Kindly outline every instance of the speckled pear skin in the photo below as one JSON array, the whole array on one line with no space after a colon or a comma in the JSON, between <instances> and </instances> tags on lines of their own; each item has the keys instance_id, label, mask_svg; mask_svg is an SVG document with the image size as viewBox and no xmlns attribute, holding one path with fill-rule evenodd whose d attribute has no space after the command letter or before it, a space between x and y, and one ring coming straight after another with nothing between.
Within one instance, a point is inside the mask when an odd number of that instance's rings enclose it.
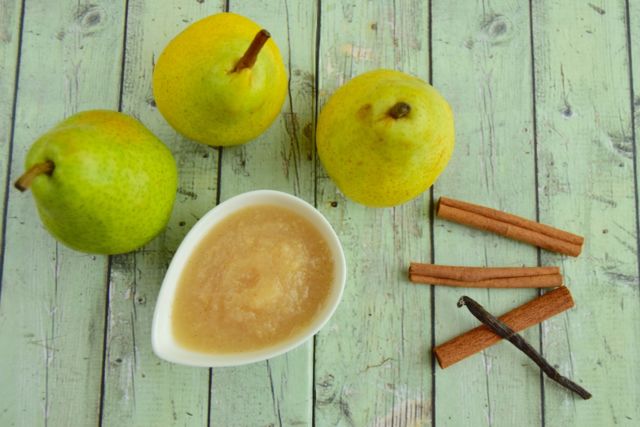
<instances>
[{"instance_id":1,"label":"speckled pear skin","mask_svg":"<svg viewBox=\"0 0 640 427\"><path fill-rule=\"evenodd\" d=\"M402 72L381 69L369 72L357 76L338 89L324 106L318 119L317 138L318 155L325 169L342 193L352 200L370 207L390 207L404 203L418 196L431 186L448 164L454 148L454 124L452 111L448 103L432 86L417 78ZM395 119L387 113L398 101L410 104L410 112L404 117Z\"/></svg>"},{"instance_id":2,"label":"speckled pear skin","mask_svg":"<svg viewBox=\"0 0 640 427\"><path fill-rule=\"evenodd\" d=\"M273 39L269 39L260 51L253 67L237 72L231 72L262 27L249 19L233 13L219 13L193 23L169 43L158 58L153 75L153 92L158 109L171 126L182 134L195 141L213 146L228 146L246 143L263 133L273 122L280 112L286 96L288 82L284 64L279 50Z\"/></svg>"},{"instance_id":3,"label":"speckled pear skin","mask_svg":"<svg viewBox=\"0 0 640 427\"><path fill-rule=\"evenodd\" d=\"M78 113L66 119L38 139L31 147L25 162L26 170L35 164L50 160L54 162L55 168L51 176L43 175L36 177L31 186L41 220L52 235L67 246L80 251L99 254L116 254L129 252L143 246L164 229L170 216L177 191L177 171L175 161L169 149L137 120L127 115L112 111L95 110Z\"/></svg>"}]
</instances>

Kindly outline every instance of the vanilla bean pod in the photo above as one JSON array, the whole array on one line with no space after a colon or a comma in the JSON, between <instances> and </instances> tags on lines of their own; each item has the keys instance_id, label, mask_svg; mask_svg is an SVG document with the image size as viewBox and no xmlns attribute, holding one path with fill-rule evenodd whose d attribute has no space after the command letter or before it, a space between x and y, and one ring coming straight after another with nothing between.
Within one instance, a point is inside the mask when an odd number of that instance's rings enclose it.
<instances>
[{"instance_id":1,"label":"vanilla bean pod","mask_svg":"<svg viewBox=\"0 0 640 427\"><path fill-rule=\"evenodd\" d=\"M527 342L524 338L483 308L482 306L470 297L464 296L457 303L458 307L466 306L471 313L479 320L486 325L495 333L505 339L506 339L523 352L540 367L547 376L566 388L578 394L584 399L589 399L593 396L584 388L562 375L550 364L544 358L538 351Z\"/></svg>"}]
</instances>

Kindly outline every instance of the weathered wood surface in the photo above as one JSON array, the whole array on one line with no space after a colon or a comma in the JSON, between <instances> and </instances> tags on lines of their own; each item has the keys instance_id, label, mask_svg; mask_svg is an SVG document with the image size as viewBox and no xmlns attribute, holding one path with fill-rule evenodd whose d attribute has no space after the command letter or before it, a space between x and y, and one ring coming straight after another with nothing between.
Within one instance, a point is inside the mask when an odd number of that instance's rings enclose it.
<instances>
[{"instance_id":1,"label":"weathered wood surface","mask_svg":"<svg viewBox=\"0 0 640 427\"><path fill-rule=\"evenodd\" d=\"M99 419L107 260L103 257L81 254L56 243L41 225L30 193L18 193L11 187L8 200L0 314L0 425L96 425ZM10 183L22 174L25 153L36 138L65 117L81 110L100 107L114 109L118 106L124 13L124 2L99 1L89 6L68 1L53 9L42 2L25 2L25 6L12 153Z\"/></svg>"},{"instance_id":2,"label":"weathered wood surface","mask_svg":"<svg viewBox=\"0 0 640 427\"><path fill-rule=\"evenodd\" d=\"M111 257L104 371L103 425L115 426L132 425L162 425L167 424L199 426L208 423L209 373L207 369L193 369L163 362L153 354L150 340L151 320L160 284L173 253L191 226L216 203L217 190L218 151L206 146L195 144L178 135L164 120L155 106L151 86L153 66L167 42L194 20L222 10L223 2L195 2L143 0L130 0L128 4L126 44L121 105L122 111L135 115L171 148L179 168L179 179L177 200L172 217L165 232L141 250L131 254Z\"/></svg>"},{"instance_id":3,"label":"weathered wood surface","mask_svg":"<svg viewBox=\"0 0 640 427\"><path fill-rule=\"evenodd\" d=\"M318 425L384 426L389 425L423 425L431 422L431 361L430 357L431 331L430 289L408 284L406 270L410 259L430 259L429 218L429 193L395 209L371 209L349 202L339 192L318 165L317 190L317 204L335 228L343 243L348 264L348 278L343 300L332 320L316 338L315 367L315 420ZM370 2L322 2L318 73L320 106L341 84L360 73L381 67L404 70L425 79L429 78L429 12L427 3L419 1L405 2L401 6L392 1Z\"/></svg>"},{"instance_id":4,"label":"weathered wood surface","mask_svg":"<svg viewBox=\"0 0 640 427\"><path fill-rule=\"evenodd\" d=\"M529 12L528 3L516 0L477 2L472 7L469 2L433 2L433 83L452 104L456 122L456 147L450 166L435 186L435 196L451 196L504 210L529 218L536 218L536 192ZM473 357L444 370L436 366L436 423L440 425L534 426L541 424L541 398L539 370L522 355L508 345L497 345ZM537 253L533 247L436 218L434 225L435 262L442 264L483 266L500 266L537 265ZM477 321L464 309L457 309L456 304L461 295L468 295L485 305L492 312L501 314L535 297L537 290L472 290L441 287L435 289L435 342L439 344L477 325ZM538 327L525 331L524 336L534 343L539 342Z\"/></svg>"},{"instance_id":5,"label":"weathered wood surface","mask_svg":"<svg viewBox=\"0 0 640 427\"><path fill-rule=\"evenodd\" d=\"M14 0L0 0L0 44L0 154L0 178L4 183L8 169L13 129L13 117L17 75L19 71L18 65L21 31L22 4ZM2 184L0 191L1 206L4 214L6 186ZM0 230L4 223L4 215L0 219ZM3 234L0 238L0 245L4 237Z\"/></svg>"},{"instance_id":6,"label":"weathered wood surface","mask_svg":"<svg viewBox=\"0 0 640 427\"><path fill-rule=\"evenodd\" d=\"M640 419L640 302L638 282L638 186L636 138L640 129L640 3L633 1L592 2L569 0L469 2L373 1L137 0L83 3L0 0L0 174L3 180L0 201L8 190L0 305L0 425L194 425L233 426L298 425L408 426L421 425L637 425ZM191 225L218 201L258 187L285 190L317 205L341 236L350 268L344 299L333 319L312 342L271 361L232 369L193 369L162 362L152 354L149 335L156 295L170 258ZM179 195L168 229L137 253L109 258L78 254L56 243L41 226L30 194L18 194L9 185L22 171L24 157L33 140L64 117L82 109L97 108L120 109L139 118L172 149L180 169ZM336 88L356 74L380 67L397 68L429 80L448 98L455 112L457 141L452 163L430 193L396 209L367 209L343 198L315 158L313 142L316 113ZM154 60L172 37L193 21L224 9L250 17L269 30L281 49L290 75L290 92L281 116L265 134L247 146L217 150L190 142L173 131L155 108L150 84ZM560 265L576 301L576 308L524 334L561 370L594 392L592 401L582 402L542 376L529 360L505 343L447 369L432 366L431 347L478 323L454 304L464 292L499 314L535 296L535 291L435 289L407 284L405 270L409 260L430 261L441 263L481 265ZM585 252L574 260L436 219L431 225L430 202L441 194L483 203L585 234Z\"/></svg>"},{"instance_id":7,"label":"weathered wood surface","mask_svg":"<svg viewBox=\"0 0 640 427\"><path fill-rule=\"evenodd\" d=\"M629 31L628 49L629 53L631 70L632 89L630 98L632 106L633 122L634 128L632 132L634 152L634 171L636 182L636 218L638 219L640 215L640 174L638 174L638 163L640 160L640 155L637 148L638 136L640 133L640 2L631 2L629 5L627 21L627 31ZM640 227L636 230L640 234Z\"/></svg>"},{"instance_id":8,"label":"weathered wood surface","mask_svg":"<svg viewBox=\"0 0 640 427\"><path fill-rule=\"evenodd\" d=\"M593 391L594 400L588 404L545 381L545 420L548 425L637 425L640 420L640 351L640 294L638 284L637 198L634 161L635 143L632 138L631 90L625 1L587 3L563 0L534 2L533 23L536 90L537 136L540 220L571 230L580 230L586 237L583 253L578 259L563 258L544 253L542 261L551 264L560 263L576 301L575 309L546 323L542 329L543 351L562 371Z\"/></svg>"}]
</instances>

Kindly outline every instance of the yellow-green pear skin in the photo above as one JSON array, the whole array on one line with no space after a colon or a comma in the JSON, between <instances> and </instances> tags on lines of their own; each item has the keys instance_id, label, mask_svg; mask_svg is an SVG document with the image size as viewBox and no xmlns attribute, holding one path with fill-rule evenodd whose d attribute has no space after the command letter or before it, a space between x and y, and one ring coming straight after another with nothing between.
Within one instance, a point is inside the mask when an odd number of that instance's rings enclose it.
<instances>
[{"instance_id":1,"label":"yellow-green pear skin","mask_svg":"<svg viewBox=\"0 0 640 427\"><path fill-rule=\"evenodd\" d=\"M39 174L30 185L43 224L57 240L76 250L98 254L116 254L129 252L143 246L165 228L171 213L177 190L177 171L175 161L169 149L137 120L127 115L112 111L96 110L78 113L68 118L40 137L29 150L25 164L26 170L37 164L48 161L54 162L52 174Z\"/></svg>"},{"instance_id":2,"label":"yellow-green pear skin","mask_svg":"<svg viewBox=\"0 0 640 427\"><path fill-rule=\"evenodd\" d=\"M250 67L237 71L233 70L262 28L248 18L232 13L219 13L195 22L174 38L166 47L156 63L153 76L153 91L156 104L160 112L173 128L190 139L213 146L228 146L246 143L263 133L280 113L287 91L288 82L284 64L276 43L270 37L258 52L256 62Z\"/></svg>"},{"instance_id":3,"label":"yellow-green pear skin","mask_svg":"<svg viewBox=\"0 0 640 427\"><path fill-rule=\"evenodd\" d=\"M454 124L452 111L448 103L432 86L417 78L399 71L385 70L375 70L357 76L338 89L324 106L319 117L317 129L317 147L319 157L326 171L343 194L354 201L370 207L390 207L404 203L418 196L431 186L449 162L454 146Z\"/></svg>"}]
</instances>

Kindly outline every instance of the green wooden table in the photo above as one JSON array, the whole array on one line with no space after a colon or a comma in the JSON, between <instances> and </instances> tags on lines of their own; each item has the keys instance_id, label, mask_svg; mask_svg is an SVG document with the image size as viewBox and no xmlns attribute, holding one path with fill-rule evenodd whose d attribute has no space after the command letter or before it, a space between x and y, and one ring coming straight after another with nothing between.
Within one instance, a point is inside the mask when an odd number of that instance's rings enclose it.
<instances>
[{"instance_id":1,"label":"green wooden table","mask_svg":"<svg viewBox=\"0 0 640 427\"><path fill-rule=\"evenodd\" d=\"M640 2L633 0L364 1L223 0L0 0L0 163L2 214L2 285L0 299L0 426L206 426L316 425L321 426L583 426L640 425L640 295L638 279L638 184L636 139L640 129ZM265 362L232 369L195 369L161 362L150 347L151 318L160 283L173 252L194 222L222 199L256 188L283 189L315 204L334 226L342 240L350 266L344 300L329 324L311 341L288 354ZM176 208L166 232L135 254L108 257L80 254L56 243L41 226L30 194L16 192L10 185L23 171L24 155L35 138L69 114L91 108L117 109L138 117L172 149L181 171ZM318 110L338 86L359 73L381 67L400 69L431 81L450 101L456 115L457 144L451 164L430 193L395 209L368 209L342 198L316 159L313 133ZM245 15L267 27L282 50L290 77L289 98L277 122L259 139L242 147L218 150L185 140L169 127L155 107L150 84L154 62L166 43L192 21L225 9ZM536 296L536 290L467 290L409 285L404 271L411 260L464 265L560 265L577 307L524 333L563 372L594 392L593 400L583 401L547 380L527 358L505 342L443 371L434 365L430 348L478 324L472 316L454 305L463 292L500 314ZM441 194L499 208L586 235L585 249L579 258L567 258L433 218L431 204Z\"/></svg>"}]
</instances>

